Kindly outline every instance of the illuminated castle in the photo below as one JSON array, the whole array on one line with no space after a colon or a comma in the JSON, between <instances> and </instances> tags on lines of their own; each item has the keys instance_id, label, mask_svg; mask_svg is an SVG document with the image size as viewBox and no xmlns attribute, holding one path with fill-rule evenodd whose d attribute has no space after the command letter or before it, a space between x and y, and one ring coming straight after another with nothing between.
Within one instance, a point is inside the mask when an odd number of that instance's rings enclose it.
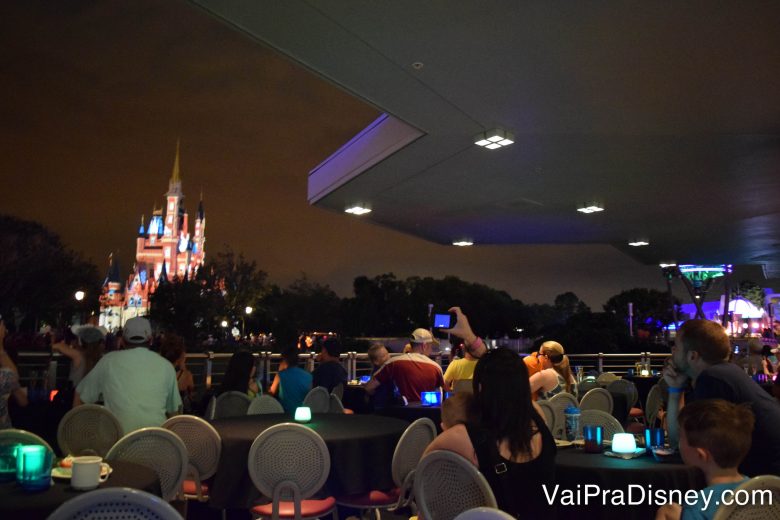
<instances>
[{"instance_id":1,"label":"illuminated castle","mask_svg":"<svg viewBox=\"0 0 780 520\"><path fill-rule=\"evenodd\" d=\"M184 208L179 167L179 147L177 142L176 155L165 203L164 209L154 209L148 224L142 215L136 243L136 259L133 271L126 280L123 289L117 263L111 258L109 268L100 299L100 313L99 324L113 332L131 318L147 314L149 309L149 298L160 284L193 278L197 271L204 264L205 226L206 222L202 199L199 204L195 221L193 235L189 233L188 215Z\"/></svg>"}]
</instances>

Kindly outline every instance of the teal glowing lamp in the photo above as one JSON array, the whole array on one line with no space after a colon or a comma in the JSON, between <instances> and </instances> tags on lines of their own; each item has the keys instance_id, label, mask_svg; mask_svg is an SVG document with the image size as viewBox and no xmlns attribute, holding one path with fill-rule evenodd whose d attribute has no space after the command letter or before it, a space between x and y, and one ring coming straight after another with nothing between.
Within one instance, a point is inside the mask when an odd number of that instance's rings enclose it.
<instances>
[{"instance_id":1,"label":"teal glowing lamp","mask_svg":"<svg viewBox=\"0 0 780 520\"><path fill-rule=\"evenodd\" d=\"M632 454L636 452L636 441L632 433L617 433L613 435L612 444L612 452L619 454Z\"/></svg>"},{"instance_id":2,"label":"teal glowing lamp","mask_svg":"<svg viewBox=\"0 0 780 520\"><path fill-rule=\"evenodd\" d=\"M21 446L21 444L8 444L4 445L0 445L0 482L10 482L15 480L16 476L16 458L17 448Z\"/></svg>"},{"instance_id":3,"label":"teal glowing lamp","mask_svg":"<svg viewBox=\"0 0 780 520\"><path fill-rule=\"evenodd\" d=\"M39 445L22 445L17 448L16 455L16 479L23 489L29 491L35 491L48 489L51 484L51 476L52 454L46 447Z\"/></svg>"},{"instance_id":4,"label":"teal glowing lamp","mask_svg":"<svg viewBox=\"0 0 780 520\"><path fill-rule=\"evenodd\" d=\"M441 393L437 391L430 391L428 392L422 392L421 394L422 406L437 406L441 404Z\"/></svg>"},{"instance_id":5,"label":"teal glowing lamp","mask_svg":"<svg viewBox=\"0 0 780 520\"><path fill-rule=\"evenodd\" d=\"M311 421L311 411L309 407L297 407L295 413L294 418L296 422L301 422L303 423Z\"/></svg>"}]
</instances>

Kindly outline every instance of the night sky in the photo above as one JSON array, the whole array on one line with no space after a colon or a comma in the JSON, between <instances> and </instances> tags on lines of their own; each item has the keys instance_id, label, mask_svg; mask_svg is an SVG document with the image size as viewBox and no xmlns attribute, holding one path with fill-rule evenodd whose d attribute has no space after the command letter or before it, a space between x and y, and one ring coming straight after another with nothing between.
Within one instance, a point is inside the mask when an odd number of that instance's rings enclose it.
<instances>
[{"instance_id":1,"label":"night sky","mask_svg":"<svg viewBox=\"0 0 780 520\"><path fill-rule=\"evenodd\" d=\"M257 262L274 283L284 285L305 273L310 280L329 285L342 296L350 295L353 277L393 272L400 277L454 275L502 289L525 302L551 303L556 294L572 290L596 309L610 296L632 287L665 288L658 268L640 264L608 246L483 246L465 249L437 245L348 216L310 207L306 200L307 173L376 117L380 112L211 18L187 2L140 0L127 1L5 0L0 7L0 212L40 222L59 233L66 244L105 270L108 254L114 250L125 276L132 265L139 218L162 204L172 169L177 138L181 138L181 168L186 207L192 220L202 187L207 218L207 256L227 245ZM749 276L761 284L760 269L752 269Z\"/></svg>"}]
</instances>

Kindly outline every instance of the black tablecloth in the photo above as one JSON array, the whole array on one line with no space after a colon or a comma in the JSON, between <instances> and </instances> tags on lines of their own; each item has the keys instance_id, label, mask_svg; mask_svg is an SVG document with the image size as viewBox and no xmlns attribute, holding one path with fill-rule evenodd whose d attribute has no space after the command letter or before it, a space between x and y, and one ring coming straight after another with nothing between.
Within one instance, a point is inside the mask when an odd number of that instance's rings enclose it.
<instances>
[{"instance_id":1,"label":"black tablecloth","mask_svg":"<svg viewBox=\"0 0 780 520\"><path fill-rule=\"evenodd\" d=\"M54 479L54 483L48 490L39 492L24 492L16 482L4 483L0 484L0 518L6 519L19 518L26 520L44 520L59 506L70 499L84 492L70 488L69 480ZM100 488L115 487L127 487L146 491L161 497L160 483L156 473L151 469L134 463L123 461L110 461L113 471L107 481L99 485Z\"/></svg>"},{"instance_id":2,"label":"black tablecloth","mask_svg":"<svg viewBox=\"0 0 780 520\"><path fill-rule=\"evenodd\" d=\"M370 397L367 393L364 385L353 385L349 384L344 387L344 391L342 401L343 405L357 414L371 414L374 410L373 404Z\"/></svg>"},{"instance_id":3,"label":"black tablecloth","mask_svg":"<svg viewBox=\"0 0 780 520\"><path fill-rule=\"evenodd\" d=\"M624 393L616 392L609 392L613 400L613 407L612 416L616 418L620 423L621 425L625 425L627 421L628 417L628 405L626 396Z\"/></svg>"},{"instance_id":4,"label":"black tablecloth","mask_svg":"<svg viewBox=\"0 0 780 520\"><path fill-rule=\"evenodd\" d=\"M441 406L424 406L419 402L412 402L405 406L393 406L380 409L375 411L376 414L388 417L392 417L404 420L410 423L420 418L425 417L430 418L436 426L438 432L441 432Z\"/></svg>"},{"instance_id":5,"label":"black tablecloth","mask_svg":"<svg viewBox=\"0 0 780 520\"><path fill-rule=\"evenodd\" d=\"M586 485L597 485L602 492L609 491L607 505L615 496L611 491L622 490L627 504L631 492L635 499L644 502L640 505L628 505L622 506L602 505L601 497L590 499L586 507L581 499L579 507L558 505L558 520L573 519L581 520L586 512L589 520L604 519L635 520L645 520L654 518L658 505L649 502L657 490L676 490L701 489L706 486L704 475L699 469L678 463L658 463L648 454L636 459L626 460L608 457L602 454L589 454L574 448L559 449L556 456L556 476L560 494L564 488L576 492L578 485L584 497Z\"/></svg>"},{"instance_id":6,"label":"black tablecloth","mask_svg":"<svg viewBox=\"0 0 780 520\"><path fill-rule=\"evenodd\" d=\"M328 447L331 458L331 470L324 489L327 493L339 495L368 492L373 489L387 490L393 487L391 464L395 445L408 424L398 419L368 415L328 414L315 414L311 422L305 424L320 435ZM247 468L247 459L250 447L255 438L268 427L284 422L291 422L292 418L286 414L267 414L221 419L212 423L222 437L222 451L217 471L210 489L210 502L213 507L224 508L245 508L251 506L260 496L249 476Z\"/></svg>"}]
</instances>

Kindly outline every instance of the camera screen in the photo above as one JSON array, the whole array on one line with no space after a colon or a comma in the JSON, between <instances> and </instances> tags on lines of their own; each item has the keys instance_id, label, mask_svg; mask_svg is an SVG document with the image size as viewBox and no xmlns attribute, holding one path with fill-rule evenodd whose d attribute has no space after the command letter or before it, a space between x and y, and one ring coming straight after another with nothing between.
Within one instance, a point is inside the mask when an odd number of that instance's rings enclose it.
<instances>
[{"instance_id":1,"label":"camera screen","mask_svg":"<svg viewBox=\"0 0 780 520\"><path fill-rule=\"evenodd\" d=\"M434 321L433 328L451 328L451 320L449 314L434 314Z\"/></svg>"}]
</instances>

